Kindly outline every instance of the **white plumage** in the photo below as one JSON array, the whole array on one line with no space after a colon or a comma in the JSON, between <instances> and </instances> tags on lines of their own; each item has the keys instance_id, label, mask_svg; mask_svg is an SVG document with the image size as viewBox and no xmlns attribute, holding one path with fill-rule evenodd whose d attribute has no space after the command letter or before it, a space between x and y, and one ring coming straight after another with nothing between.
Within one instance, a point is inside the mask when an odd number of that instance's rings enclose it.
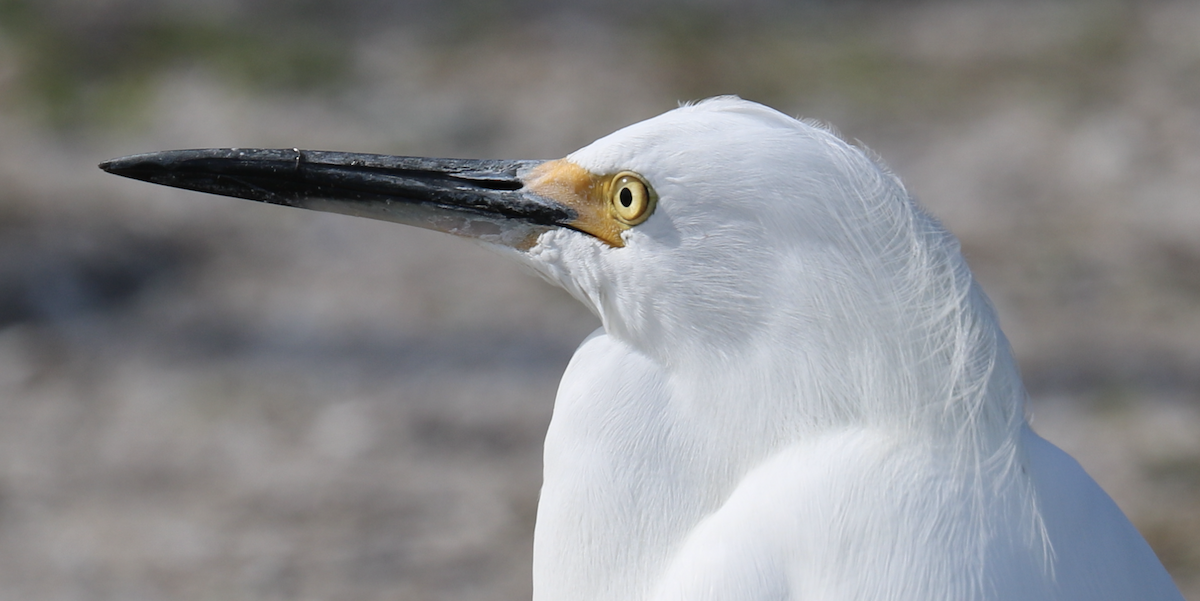
<instances>
[{"instance_id":1,"label":"white plumage","mask_svg":"<svg viewBox=\"0 0 1200 601\"><path fill-rule=\"evenodd\" d=\"M558 229L542 234L534 248L516 255L592 309L604 323L576 352L562 380L547 440L534 552L534 601L667 601L1059 599L1074 600L1182 599L1153 552L1112 501L1071 458L1029 430L1024 414L1025 391L994 311L967 269L956 240L914 202L898 180L866 154L825 131L746 100L719 98L684 107L614 133L566 158L594 174L630 170L641 173L660 195L656 211L645 223L624 233L625 248L609 248L577 230Z\"/></svg>"},{"instance_id":2,"label":"white plumage","mask_svg":"<svg viewBox=\"0 0 1200 601\"><path fill-rule=\"evenodd\" d=\"M563 377L546 441L544 480L534 538L534 601L737 601L1182 600L1170 578L1142 537L1074 460L1029 430L1023 408L1026 393L992 307L970 274L956 240L914 202L897 179L871 158L829 132L756 104L727 97L686 106L614 133L560 161L501 161L399 157L299 150L209 149L144 154L108 161L101 168L132 178L261 201L386 219L478 238L562 286L596 313L604 323L577 351Z\"/></svg>"}]
</instances>

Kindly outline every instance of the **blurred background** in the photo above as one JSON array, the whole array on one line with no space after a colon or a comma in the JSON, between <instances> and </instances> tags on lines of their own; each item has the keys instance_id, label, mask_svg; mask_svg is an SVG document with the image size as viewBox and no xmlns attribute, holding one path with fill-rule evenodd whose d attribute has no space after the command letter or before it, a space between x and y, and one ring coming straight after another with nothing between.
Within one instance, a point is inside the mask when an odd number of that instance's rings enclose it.
<instances>
[{"instance_id":1,"label":"blurred background","mask_svg":"<svg viewBox=\"0 0 1200 601\"><path fill-rule=\"evenodd\" d=\"M877 151L962 241L970 263L996 304L1027 379L1034 428L1078 458L1140 528L1191 600L1200 600L1200 8L1197 2L925 2L621 1L350 0L0 0L0 600L310 599L521 600L529 597L531 535L540 476L540 448L559 374L596 319L563 294L471 243L412 228L176 191L108 176L94 166L103 159L150 150L214 146L285 147L464 157L553 158L684 101L730 92L824 122Z\"/></svg>"}]
</instances>

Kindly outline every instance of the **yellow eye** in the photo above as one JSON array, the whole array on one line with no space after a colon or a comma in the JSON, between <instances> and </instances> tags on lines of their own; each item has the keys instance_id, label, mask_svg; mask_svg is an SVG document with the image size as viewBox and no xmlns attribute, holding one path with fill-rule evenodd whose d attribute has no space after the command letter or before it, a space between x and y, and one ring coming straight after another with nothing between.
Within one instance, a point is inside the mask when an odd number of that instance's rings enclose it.
<instances>
[{"instance_id":1,"label":"yellow eye","mask_svg":"<svg viewBox=\"0 0 1200 601\"><path fill-rule=\"evenodd\" d=\"M638 225L647 219L654 209L655 199L651 190L644 180L637 174L630 172L623 172L616 175L611 186L610 203L613 214L618 221L630 226Z\"/></svg>"}]
</instances>

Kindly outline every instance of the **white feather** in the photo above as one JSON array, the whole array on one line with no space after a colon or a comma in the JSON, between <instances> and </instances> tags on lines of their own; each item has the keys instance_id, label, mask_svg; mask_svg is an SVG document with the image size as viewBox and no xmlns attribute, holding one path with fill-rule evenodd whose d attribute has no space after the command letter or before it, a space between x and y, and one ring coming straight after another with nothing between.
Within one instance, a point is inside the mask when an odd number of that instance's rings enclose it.
<instances>
[{"instance_id":1,"label":"white feather","mask_svg":"<svg viewBox=\"0 0 1200 601\"><path fill-rule=\"evenodd\" d=\"M1118 508L1073 460L1029 430L1024 417L1025 391L994 311L967 268L955 239L915 203L896 178L872 158L825 129L738 98L723 97L680 108L609 135L567 158L594 173L640 172L660 199L650 220L624 234L626 247L616 249L570 229L547 232L523 259L595 311L604 325L581 345L564 375L546 442L545 479L538 513L534 562L534 601L680 601L1022 599L1182 599L1164 569Z\"/></svg>"}]
</instances>

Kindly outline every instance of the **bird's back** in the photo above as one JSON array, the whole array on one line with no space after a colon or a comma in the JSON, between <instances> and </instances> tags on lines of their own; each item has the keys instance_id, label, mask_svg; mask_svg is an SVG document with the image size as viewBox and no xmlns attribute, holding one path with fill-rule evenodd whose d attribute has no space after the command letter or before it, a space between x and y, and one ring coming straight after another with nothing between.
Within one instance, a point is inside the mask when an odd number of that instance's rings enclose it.
<instances>
[{"instance_id":1,"label":"bird's back","mask_svg":"<svg viewBox=\"0 0 1200 601\"><path fill-rule=\"evenodd\" d=\"M634 599L650 601L880 600L1074 600L1181 599L1169 576L1134 527L1074 460L1024 427L1016 444L1019 462L964 481L958 464L903 428L854 427L836 429L780 448L756 461L737 461L718 449L720 441L694 438L705 430L665 370L623 343L599 331L582 344L565 375L547 441L546 481L539 509L535 555L535 601Z\"/></svg>"},{"instance_id":2,"label":"bird's back","mask_svg":"<svg viewBox=\"0 0 1200 601\"><path fill-rule=\"evenodd\" d=\"M1038 505L1052 551L1054 599L1075 600L1182 600L1182 596L1149 545L1112 500L1072 457L1027 428L1022 437L1028 459L1029 473L1036 489Z\"/></svg>"}]
</instances>

